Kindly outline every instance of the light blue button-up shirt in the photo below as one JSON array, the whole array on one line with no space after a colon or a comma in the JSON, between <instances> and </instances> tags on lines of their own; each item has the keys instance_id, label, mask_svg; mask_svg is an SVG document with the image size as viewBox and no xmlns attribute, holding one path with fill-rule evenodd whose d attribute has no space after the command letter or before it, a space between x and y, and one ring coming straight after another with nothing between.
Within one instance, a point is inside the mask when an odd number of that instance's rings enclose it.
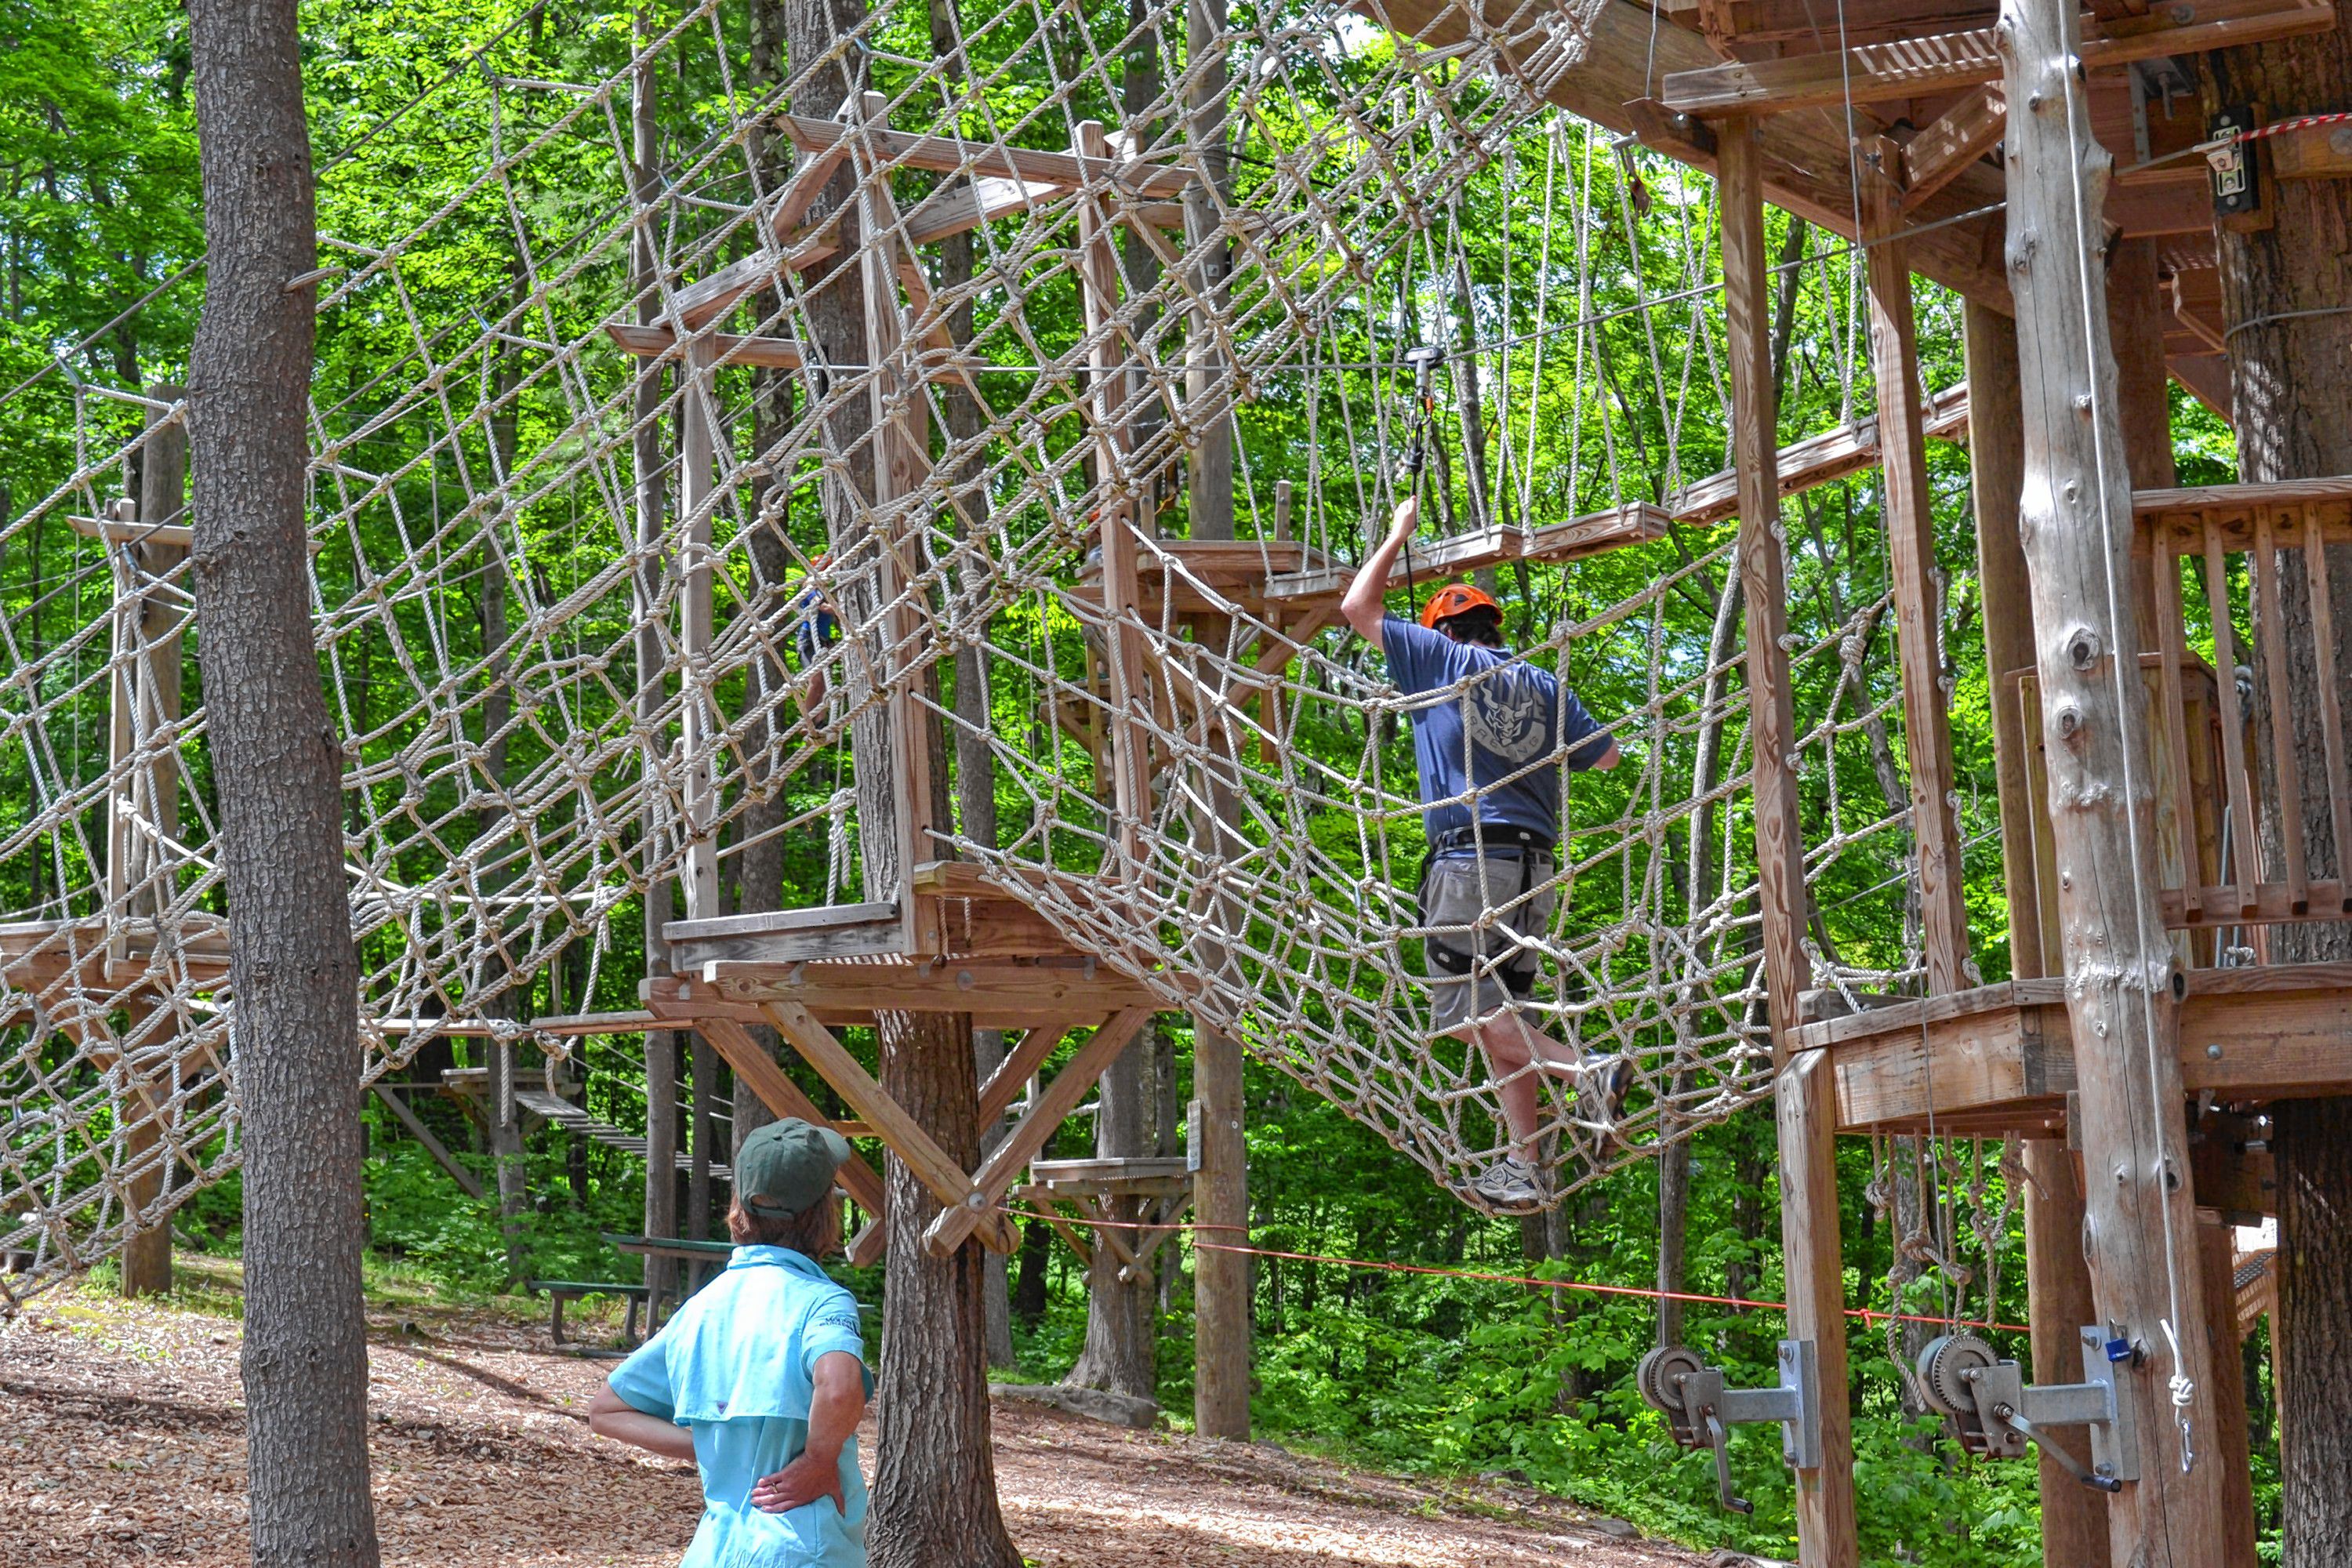
<instances>
[{"instance_id":1,"label":"light blue button-up shirt","mask_svg":"<svg viewBox=\"0 0 2352 1568\"><path fill-rule=\"evenodd\" d=\"M750 1501L757 1481L783 1468L805 1449L815 1363L824 1355L840 1350L864 1360L856 1300L803 1254L780 1247L736 1247L726 1270L682 1306L659 1335L633 1353L610 1375L611 1387L630 1406L690 1428L705 1498L705 1512L680 1568L864 1568L866 1498L854 1436L843 1447L839 1466L845 1512L828 1497L781 1514L765 1513Z\"/></svg>"}]
</instances>

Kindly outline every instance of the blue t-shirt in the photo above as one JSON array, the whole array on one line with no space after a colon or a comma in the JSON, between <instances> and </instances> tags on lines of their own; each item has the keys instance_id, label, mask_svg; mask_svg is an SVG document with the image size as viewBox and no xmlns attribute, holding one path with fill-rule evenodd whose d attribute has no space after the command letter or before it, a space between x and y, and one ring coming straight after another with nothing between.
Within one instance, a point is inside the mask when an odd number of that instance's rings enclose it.
<instances>
[{"instance_id":1,"label":"blue t-shirt","mask_svg":"<svg viewBox=\"0 0 2352 1568\"><path fill-rule=\"evenodd\" d=\"M1411 717L1425 829L1430 838L1472 825L1474 790L1477 822L1527 829L1557 839L1562 813L1560 767L1581 772L1607 754L1613 740L1554 675L1507 651L1464 643L1391 614L1382 622L1382 647L1394 685L1407 696L1440 691L1448 695L1412 709ZM1454 853L1475 853L1467 846Z\"/></svg>"},{"instance_id":2,"label":"blue t-shirt","mask_svg":"<svg viewBox=\"0 0 2352 1568\"><path fill-rule=\"evenodd\" d=\"M800 1456L806 1445L814 1367L822 1356L838 1350L864 1359L856 1301L805 1256L782 1247L736 1247L726 1270L682 1306L661 1332L622 1363L608 1379L614 1392L632 1407L690 1428L707 1507L680 1568L863 1568L867 1499L853 1436L838 1460L845 1512L829 1496L781 1514L766 1513L750 1501L754 1485Z\"/></svg>"}]
</instances>

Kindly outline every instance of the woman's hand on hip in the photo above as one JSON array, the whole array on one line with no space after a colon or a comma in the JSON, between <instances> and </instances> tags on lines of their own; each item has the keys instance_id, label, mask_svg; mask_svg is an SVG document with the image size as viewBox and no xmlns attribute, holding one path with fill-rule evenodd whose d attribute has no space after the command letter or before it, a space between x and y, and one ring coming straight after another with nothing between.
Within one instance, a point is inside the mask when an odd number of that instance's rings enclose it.
<instances>
[{"instance_id":1,"label":"woman's hand on hip","mask_svg":"<svg viewBox=\"0 0 2352 1568\"><path fill-rule=\"evenodd\" d=\"M764 1511L781 1513L830 1496L839 1512L845 1514L846 1503L840 1478L838 1453L825 1459L805 1452L782 1469L758 1481L750 1497L754 1505Z\"/></svg>"}]
</instances>

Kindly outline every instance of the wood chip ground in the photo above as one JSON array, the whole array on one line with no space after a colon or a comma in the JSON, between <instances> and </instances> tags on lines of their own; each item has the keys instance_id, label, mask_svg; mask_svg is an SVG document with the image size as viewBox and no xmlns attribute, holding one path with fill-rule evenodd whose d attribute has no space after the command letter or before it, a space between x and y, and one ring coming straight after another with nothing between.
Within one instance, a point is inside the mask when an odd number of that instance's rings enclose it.
<instances>
[{"instance_id":1,"label":"wood chip ground","mask_svg":"<svg viewBox=\"0 0 2352 1568\"><path fill-rule=\"evenodd\" d=\"M1121 1430L1023 1402L996 1405L996 1466L1009 1527L1026 1557L1042 1568L1189 1568L1197 1564L1260 1564L1278 1568L1525 1568L1570 1563L1598 1568L1692 1568L1705 1559L1660 1543L1613 1540L1587 1514L1523 1487L1394 1478L1257 1445ZM376 1506L385 1563L447 1568L665 1568L677 1561L694 1528L699 1500L692 1471L591 1437L582 1412L608 1364L553 1352L544 1326L490 1312L418 1310L372 1318L371 1397ZM236 1319L60 1291L0 1328L0 1568L155 1563L225 1568L248 1561Z\"/></svg>"}]
</instances>

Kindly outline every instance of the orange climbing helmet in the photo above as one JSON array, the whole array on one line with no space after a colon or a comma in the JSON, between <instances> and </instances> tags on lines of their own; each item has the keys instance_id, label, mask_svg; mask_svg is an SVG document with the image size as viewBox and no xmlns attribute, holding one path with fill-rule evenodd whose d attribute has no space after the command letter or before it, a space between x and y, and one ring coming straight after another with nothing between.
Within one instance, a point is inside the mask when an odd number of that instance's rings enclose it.
<instances>
[{"instance_id":1,"label":"orange climbing helmet","mask_svg":"<svg viewBox=\"0 0 2352 1568\"><path fill-rule=\"evenodd\" d=\"M1493 611L1499 620L1502 613L1500 606L1492 596L1474 584L1454 583L1434 592L1423 609L1419 625L1427 629L1435 629L1440 622L1471 611L1483 608Z\"/></svg>"}]
</instances>

